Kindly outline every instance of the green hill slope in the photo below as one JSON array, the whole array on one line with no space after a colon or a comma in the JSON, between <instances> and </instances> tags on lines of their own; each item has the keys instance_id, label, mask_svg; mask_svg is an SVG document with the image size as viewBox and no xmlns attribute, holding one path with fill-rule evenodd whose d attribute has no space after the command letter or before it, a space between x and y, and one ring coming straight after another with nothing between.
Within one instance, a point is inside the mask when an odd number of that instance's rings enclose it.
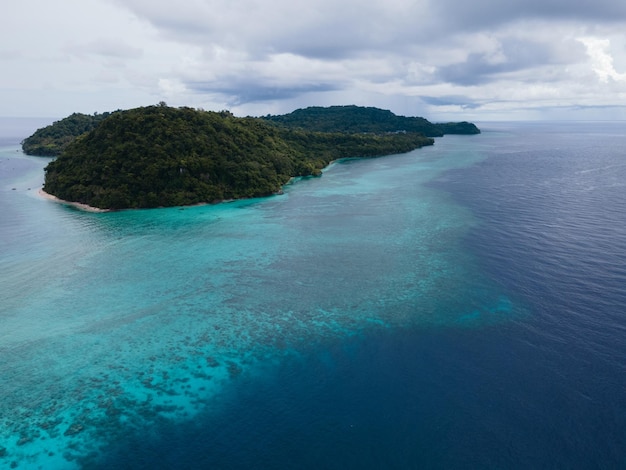
<instances>
[{"instance_id":1,"label":"green hill slope","mask_svg":"<svg viewBox=\"0 0 626 470\"><path fill-rule=\"evenodd\" d=\"M103 120L112 113L108 113L90 115L75 113L63 119L43 128L39 129L32 135L22 141L22 147L24 152L29 155L44 156L54 156L58 155L77 137L92 130Z\"/></svg>"},{"instance_id":2,"label":"green hill slope","mask_svg":"<svg viewBox=\"0 0 626 470\"><path fill-rule=\"evenodd\" d=\"M445 134L477 134L481 131L473 124L466 122L454 123L434 124L422 117L412 117L398 116L390 111L372 107L363 107L352 105L347 106L311 107L296 110L291 113L283 115L267 115L264 119L289 128L299 128L313 131L328 132L367 133L412 132L420 132L427 136L434 137L439 137Z\"/></svg>"},{"instance_id":3,"label":"green hill slope","mask_svg":"<svg viewBox=\"0 0 626 470\"><path fill-rule=\"evenodd\" d=\"M71 142L56 160L46 167L44 191L63 199L109 209L173 206L270 195L277 192L293 177L319 174L321 169L333 160L346 157L375 156L406 152L425 145L432 145L433 140L416 133L380 135L353 135L337 133L320 133L282 128L258 118L237 118L226 112L219 113L200 111L189 108L173 108L160 105L115 112L104 119L92 130Z\"/></svg>"}]
</instances>

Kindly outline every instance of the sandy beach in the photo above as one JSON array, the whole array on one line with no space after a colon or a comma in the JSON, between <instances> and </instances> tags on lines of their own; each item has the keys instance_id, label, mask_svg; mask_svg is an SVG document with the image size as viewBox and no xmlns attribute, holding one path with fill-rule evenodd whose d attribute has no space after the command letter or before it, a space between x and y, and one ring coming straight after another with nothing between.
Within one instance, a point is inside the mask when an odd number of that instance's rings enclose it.
<instances>
[{"instance_id":1,"label":"sandy beach","mask_svg":"<svg viewBox=\"0 0 626 470\"><path fill-rule=\"evenodd\" d=\"M38 194L42 197L49 200L62 204L74 207L80 210L97 213L104 212L109 212L109 209L103 209L87 205L82 203L69 201L64 200L57 197L46 192L42 189L39 189Z\"/></svg>"}]
</instances>

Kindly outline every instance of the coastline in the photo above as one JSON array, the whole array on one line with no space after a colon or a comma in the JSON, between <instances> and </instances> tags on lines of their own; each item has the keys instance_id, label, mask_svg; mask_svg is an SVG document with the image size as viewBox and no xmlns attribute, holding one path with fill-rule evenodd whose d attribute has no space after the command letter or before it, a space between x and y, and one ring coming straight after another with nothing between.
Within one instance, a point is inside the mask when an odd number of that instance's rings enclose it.
<instances>
[{"instance_id":1,"label":"coastline","mask_svg":"<svg viewBox=\"0 0 626 470\"><path fill-rule=\"evenodd\" d=\"M46 192L41 187L38 191L38 195L43 198L57 203L73 207L84 212L96 213L100 213L124 210L142 210L154 208L174 207L178 207L182 208L233 202L238 200L262 198L284 194L284 188L294 184L303 179L321 177L323 173L339 162L346 160L370 158L380 158L380 156L372 157L345 157L330 161L324 168L320 169L320 175L292 176L285 184L281 185L280 189L270 195L264 196L258 196L251 198L227 199L217 200L209 202L200 202L192 204L180 206L162 206L145 208L104 209L77 202L64 200Z\"/></svg>"},{"instance_id":2,"label":"coastline","mask_svg":"<svg viewBox=\"0 0 626 470\"><path fill-rule=\"evenodd\" d=\"M60 204L67 205L86 212L99 213L106 212L110 212L110 209L103 209L95 207L82 203L64 200L59 198L44 191L42 187L38 190L38 194L43 198Z\"/></svg>"}]
</instances>

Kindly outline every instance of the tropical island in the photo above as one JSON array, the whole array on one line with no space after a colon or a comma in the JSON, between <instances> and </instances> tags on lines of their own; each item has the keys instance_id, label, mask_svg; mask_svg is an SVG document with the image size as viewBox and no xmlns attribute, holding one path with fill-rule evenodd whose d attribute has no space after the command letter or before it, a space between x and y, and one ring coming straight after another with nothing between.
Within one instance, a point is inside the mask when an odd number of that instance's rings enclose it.
<instances>
[{"instance_id":1,"label":"tropical island","mask_svg":"<svg viewBox=\"0 0 626 470\"><path fill-rule=\"evenodd\" d=\"M37 130L34 134L22 141L22 149L27 155L40 156L57 156L77 137L92 130L103 120L112 114L109 112L100 114L88 115L80 113L75 113L65 118L50 125Z\"/></svg>"},{"instance_id":2,"label":"tropical island","mask_svg":"<svg viewBox=\"0 0 626 470\"><path fill-rule=\"evenodd\" d=\"M26 154L57 156L45 169L44 191L62 200L75 202L102 209L116 209L179 206L265 196L280 192L282 187L294 177L320 176L322 169L334 160L352 157L373 157L407 152L435 142L431 136L443 135L448 124L435 125L422 118L404 118L376 108L347 107L309 108L282 116L252 117L240 118L227 111L213 112L184 107L176 108L162 104L91 116L75 114L37 131L21 143ZM452 123L461 127L449 128L447 133L480 133L472 123ZM419 120L422 130L417 130L415 120Z\"/></svg>"},{"instance_id":3,"label":"tropical island","mask_svg":"<svg viewBox=\"0 0 626 470\"><path fill-rule=\"evenodd\" d=\"M362 107L354 105L345 106L311 107L296 110L291 113L283 115L266 115L264 119L289 128L300 128L312 131L322 132L367 133L416 132L429 137L441 137L445 134L462 134L466 135L479 134L480 130L473 124L468 122L432 123L423 117L413 117L399 116L390 111L372 107Z\"/></svg>"}]
</instances>

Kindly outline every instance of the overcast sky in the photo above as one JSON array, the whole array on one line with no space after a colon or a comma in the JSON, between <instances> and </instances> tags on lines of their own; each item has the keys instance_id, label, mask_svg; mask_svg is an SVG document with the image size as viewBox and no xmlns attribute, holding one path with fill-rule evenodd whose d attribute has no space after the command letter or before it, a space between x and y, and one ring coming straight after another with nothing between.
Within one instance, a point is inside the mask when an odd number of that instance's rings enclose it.
<instances>
[{"instance_id":1,"label":"overcast sky","mask_svg":"<svg viewBox=\"0 0 626 470\"><path fill-rule=\"evenodd\" d=\"M381 107L402 115L423 116L432 120L601 119L626 119L626 0L282 0L4 0L0 24L0 116L64 117L74 112L94 113L166 102L170 105L216 110L229 109L237 115L277 114L312 105L352 104Z\"/></svg>"}]
</instances>

